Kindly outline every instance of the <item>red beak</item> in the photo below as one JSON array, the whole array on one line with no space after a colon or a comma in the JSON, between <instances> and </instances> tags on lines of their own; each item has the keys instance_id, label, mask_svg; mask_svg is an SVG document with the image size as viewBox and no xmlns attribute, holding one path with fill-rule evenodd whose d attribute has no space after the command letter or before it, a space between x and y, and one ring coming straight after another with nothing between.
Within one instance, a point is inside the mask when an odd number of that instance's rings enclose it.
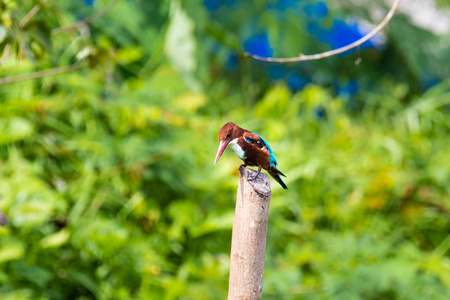
<instances>
[{"instance_id":1,"label":"red beak","mask_svg":"<svg viewBox=\"0 0 450 300\"><path fill-rule=\"evenodd\" d=\"M217 162L220 158L230 141L228 140L224 140L226 141L220 141L219 147L217 152L214 164L218 163Z\"/></svg>"}]
</instances>

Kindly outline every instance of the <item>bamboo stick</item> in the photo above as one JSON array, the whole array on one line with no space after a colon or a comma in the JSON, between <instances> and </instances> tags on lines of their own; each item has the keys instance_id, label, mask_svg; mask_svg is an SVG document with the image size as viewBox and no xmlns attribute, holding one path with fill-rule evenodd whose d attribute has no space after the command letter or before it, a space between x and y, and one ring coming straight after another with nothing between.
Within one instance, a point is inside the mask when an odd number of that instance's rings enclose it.
<instances>
[{"instance_id":1,"label":"bamboo stick","mask_svg":"<svg viewBox=\"0 0 450 300\"><path fill-rule=\"evenodd\" d=\"M232 240L230 262L230 271L228 300L252 300L261 299L262 292L265 252L267 232L269 207L271 196L270 182L268 177L265 173L260 173L257 179L248 181L248 178L253 178L257 172L246 168L242 165L240 168L240 173L232 235Z\"/></svg>"}]
</instances>

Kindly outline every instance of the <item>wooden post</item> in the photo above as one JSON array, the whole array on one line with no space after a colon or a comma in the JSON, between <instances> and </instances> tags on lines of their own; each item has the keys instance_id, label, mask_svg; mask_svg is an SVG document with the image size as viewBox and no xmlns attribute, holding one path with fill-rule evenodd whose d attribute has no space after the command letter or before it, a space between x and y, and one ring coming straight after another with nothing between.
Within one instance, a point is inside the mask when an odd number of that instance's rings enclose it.
<instances>
[{"instance_id":1,"label":"wooden post","mask_svg":"<svg viewBox=\"0 0 450 300\"><path fill-rule=\"evenodd\" d=\"M262 296L262 290L266 242L268 222L268 217L271 195L270 182L268 176L264 173L260 173L256 180L247 180L256 176L256 171L248 169L241 165L239 169L240 173L232 235L232 240L230 260L230 270L228 300L259 300Z\"/></svg>"}]
</instances>

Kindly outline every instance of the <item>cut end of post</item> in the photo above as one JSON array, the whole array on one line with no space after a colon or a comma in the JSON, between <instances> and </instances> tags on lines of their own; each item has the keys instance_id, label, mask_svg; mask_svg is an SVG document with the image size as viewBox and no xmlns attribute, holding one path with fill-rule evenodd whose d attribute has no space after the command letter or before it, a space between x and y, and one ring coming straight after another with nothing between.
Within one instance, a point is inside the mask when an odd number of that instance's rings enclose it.
<instances>
[{"instance_id":1,"label":"cut end of post","mask_svg":"<svg viewBox=\"0 0 450 300\"><path fill-rule=\"evenodd\" d=\"M271 191L270 180L267 174L261 172L256 179L255 177L257 173L257 171L247 168L243 165L241 165L239 169L240 173L240 177L245 179L258 193L263 195L265 196L269 196L271 195Z\"/></svg>"}]
</instances>

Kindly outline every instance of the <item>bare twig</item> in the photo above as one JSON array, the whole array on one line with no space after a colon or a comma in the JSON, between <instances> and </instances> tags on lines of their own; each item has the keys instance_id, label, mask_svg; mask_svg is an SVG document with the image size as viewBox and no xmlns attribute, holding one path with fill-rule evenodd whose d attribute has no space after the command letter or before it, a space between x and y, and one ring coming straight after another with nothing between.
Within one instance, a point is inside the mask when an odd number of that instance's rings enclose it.
<instances>
[{"instance_id":1,"label":"bare twig","mask_svg":"<svg viewBox=\"0 0 450 300\"><path fill-rule=\"evenodd\" d=\"M106 6L102 9L96 13L72 24L56 28L52 30L52 34L54 35L67 31L76 29L89 23L102 16L108 12L117 4L118 0L113 0L110 4Z\"/></svg>"},{"instance_id":2,"label":"bare twig","mask_svg":"<svg viewBox=\"0 0 450 300\"><path fill-rule=\"evenodd\" d=\"M26 25L33 16L40 10L41 6L47 2L47 0L41 0L40 3L41 4L36 4L21 20L19 23L19 27L22 28Z\"/></svg>"},{"instance_id":3,"label":"bare twig","mask_svg":"<svg viewBox=\"0 0 450 300\"><path fill-rule=\"evenodd\" d=\"M0 85L12 83L26 80L39 78L63 73L72 71L80 67L82 63L85 60L81 60L69 66L50 69L48 70L41 71L15 76L3 78L0 78Z\"/></svg>"},{"instance_id":4,"label":"bare twig","mask_svg":"<svg viewBox=\"0 0 450 300\"><path fill-rule=\"evenodd\" d=\"M0 226L7 226L8 224L8 220L4 212L0 211Z\"/></svg>"},{"instance_id":5,"label":"bare twig","mask_svg":"<svg viewBox=\"0 0 450 300\"><path fill-rule=\"evenodd\" d=\"M360 39L346 46L340 48L317 54L309 55L300 54L296 57L286 58L278 58L262 57L257 55L253 55L249 53L244 54L256 60L268 62L279 63L285 63L306 61L313 60L317 60L328 57L336 55L347 51L351 49L359 46L374 36L386 26L393 16L398 6L400 0L395 0L391 8L386 16L379 25L366 35Z\"/></svg>"},{"instance_id":6,"label":"bare twig","mask_svg":"<svg viewBox=\"0 0 450 300\"><path fill-rule=\"evenodd\" d=\"M9 58L10 54L11 45L10 44L6 44L4 48L4 49L3 53L0 59L0 65L1 65Z\"/></svg>"}]
</instances>

